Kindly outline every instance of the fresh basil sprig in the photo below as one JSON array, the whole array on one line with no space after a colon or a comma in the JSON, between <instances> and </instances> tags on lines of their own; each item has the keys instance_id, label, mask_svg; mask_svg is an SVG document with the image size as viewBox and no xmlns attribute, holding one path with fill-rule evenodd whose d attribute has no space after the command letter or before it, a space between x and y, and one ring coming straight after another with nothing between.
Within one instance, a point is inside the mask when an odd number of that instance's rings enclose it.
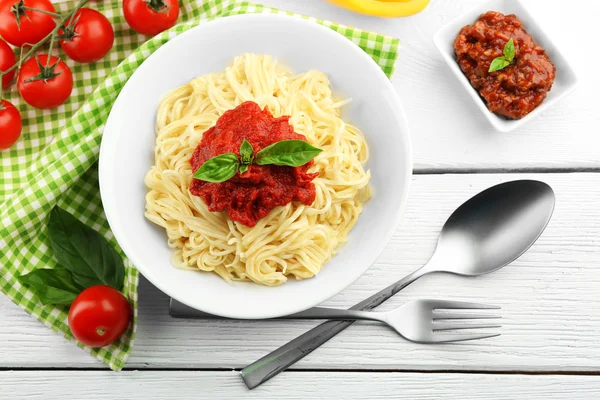
<instances>
[{"instance_id":1,"label":"fresh basil sprig","mask_svg":"<svg viewBox=\"0 0 600 400\"><path fill-rule=\"evenodd\" d=\"M194 175L194 178L215 183L223 182L233 177L237 173L240 163L236 154L232 153L226 153L212 158L208 160L198 169Z\"/></svg>"},{"instance_id":2,"label":"fresh basil sprig","mask_svg":"<svg viewBox=\"0 0 600 400\"><path fill-rule=\"evenodd\" d=\"M302 140L288 140L278 142L266 147L256 154L256 161L258 165L268 165L270 164L282 166L289 166L294 167L301 166L307 163L320 153L323 151Z\"/></svg>"},{"instance_id":3,"label":"fresh basil sprig","mask_svg":"<svg viewBox=\"0 0 600 400\"><path fill-rule=\"evenodd\" d=\"M244 139L240 148L240 154L241 160L240 160L242 165L249 165L253 162L254 156L253 158L254 152L252 145L245 139Z\"/></svg>"},{"instance_id":4,"label":"fresh basil sprig","mask_svg":"<svg viewBox=\"0 0 600 400\"><path fill-rule=\"evenodd\" d=\"M240 148L240 162L239 173L241 174L245 172L249 169L249 165L254 161L254 150L251 144L245 139L244 139Z\"/></svg>"},{"instance_id":5,"label":"fresh basil sprig","mask_svg":"<svg viewBox=\"0 0 600 400\"><path fill-rule=\"evenodd\" d=\"M65 268L71 272L75 282L87 288L96 285L105 285L113 287L118 290L122 290L124 277L124 267L122 259L103 236L81 222L68 212L56 206L51 212L48 227L51 246L59 265Z\"/></svg>"},{"instance_id":6,"label":"fresh basil sprig","mask_svg":"<svg viewBox=\"0 0 600 400\"><path fill-rule=\"evenodd\" d=\"M513 39L511 38L504 47L503 52L503 56L497 57L494 59L490 65L488 72L493 72L501 70L508 66L513 62L515 55L515 48Z\"/></svg>"},{"instance_id":7,"label":"fresh basil sprig","mask_svg":"<svg viewBox=\"0 0 600 400\"><path fill-rule=\"evenodd\" d=\"M16 277L21 283L30 287L34 290L41 303L44 305L52 304L67 305L71 304L77 296L84 288L77 284L74 280L70 271L61 267L57 267L53 269L37 269L27 274Z\"/></svg>"},{"instance_id":8,"label":"fresh basil sprig","mask_svg":"<svg viewBox=\"0 0 600 400\"><path fill-rule=\"evenodd\" d=\"M52 250L59 264L55 269L38 269L16 278L23 284L33 289L42 304L70 304L81 291L89 287L97 285L107 285L119 290L123 288L125 270L122 259L103 236L81 222L68 212L56 206L51 212L48 225L48 233Z\"/></svg>"},{"instance_id":9,"label":"fresh basil sprig","mask_svg":"<svg viewBox=\"0 0 600 400\"><path fill-rule=\"evenodd\" d=\"M292 140L280 141L264 148L255 155L252 145L244 139L240 148L240 158L238 159L237 155L230 153L223 154L212 158L206 161L196 172L193 177L205 181L215 183L223 182L229 180L239 171L240 174L246 172L251 164L255 163L259 165L272 165L296 167L304 165L309 162L323 150L317 148L302 140Z\"/></svg>"}]
</instances>

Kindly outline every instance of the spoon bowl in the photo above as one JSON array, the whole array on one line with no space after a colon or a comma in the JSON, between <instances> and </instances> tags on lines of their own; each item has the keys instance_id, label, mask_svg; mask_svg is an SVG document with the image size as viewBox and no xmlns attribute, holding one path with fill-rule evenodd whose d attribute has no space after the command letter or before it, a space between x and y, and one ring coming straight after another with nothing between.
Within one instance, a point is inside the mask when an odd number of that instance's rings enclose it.
<instances>
[{"instance_id":1,"label":"spoon bowl","mask_svg":"<svg viewBox=\"0 0 600 400\"><path fill-rule=\"evenodd\" d=\"M463 204L448 218L441 232L435 254L424 268L429 271L442 271L465 276L477 276L495 271L514 261L535 243L551 219L555 204L555 196L553 190L543 182L531 180L518 180L497 185L486 190L473 197Z\"/></svg>"}]
</instances>

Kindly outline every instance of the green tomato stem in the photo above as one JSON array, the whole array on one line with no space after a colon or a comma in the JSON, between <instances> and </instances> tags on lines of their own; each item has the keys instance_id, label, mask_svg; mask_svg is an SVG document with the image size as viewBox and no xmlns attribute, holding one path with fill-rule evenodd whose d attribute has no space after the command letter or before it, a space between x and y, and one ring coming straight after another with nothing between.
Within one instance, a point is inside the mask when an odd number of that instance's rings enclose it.
<instances>
[{"instance_id":1,"label":"green tomato stem","mask_svg":"<svg viewBox=\"0 0 600 400\"><path fill-rule=\"evenodd\" d=\"M55 43L54 36L50 39L50 42L48 52L48 56L47 58L45 67L48 68L50 64L51 57L54 43L54 41Z\"/></svg>"},{"instance_id":2,"label":"green tomato stem","mask_svg":"<svg viewBox=\"0 0 600 400\"><path fill-rule=\"evenodd\" d=\"M144 0L151 9L157 12L166 12L171 8L167 6L166 5L163 0Z\"/></svg>"},{"instance_id":3,"label":"green tomato stem","mask_svg":"<svg viewBox=\"0 0 600 400\"><path fill-rule=\"evenodd\" d=\"M30 11L33 11L38 12L52 16L56 18L60 18L61 16L61 14L56 13L40 9L30 7L26 6L23 6L23 9Z\"/></svg>"}]
</instances>

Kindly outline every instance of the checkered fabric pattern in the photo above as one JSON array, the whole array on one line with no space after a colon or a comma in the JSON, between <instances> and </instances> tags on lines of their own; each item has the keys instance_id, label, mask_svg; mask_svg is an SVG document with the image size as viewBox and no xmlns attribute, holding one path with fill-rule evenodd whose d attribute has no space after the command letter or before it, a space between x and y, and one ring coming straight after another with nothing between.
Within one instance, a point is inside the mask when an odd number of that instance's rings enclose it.
<instances>
[{"instance_id":1,"label":"checkered fabric pattern","mask_svg":"<svg viewBox=\"0 0 600 400\"><path fill-rule=\"evenodd\" d=\"M97 163L103 128L113 103L127 80L149 55L170 39L199 24L216 18L245 13L262 13L293 14L255 4L230 0L183 0L179 25L151 39L135 33L127 25L121 11L121 1L92 2L90 6L104 13L115 27L115 46L104 59L91 65L79 64L66 60L74 74L75 86L71 97L67 103L54 110L37 110L26 105L14 90L6 94L6 98L18 107L23 117L24 127L22 136L12 148L0 153L0 290L14 302L52 329L116 370L123 368L133 345L137 320L137 299L138 271L125 259L126 279L124 290L134 308L134 323L119 341L106 348L89 348L76 341L67 326L67 307L43 306L31 291L18 283L16 276L38 268L53 268L57 264L49 248L46 225L49 212L57 204L72 213L84 223L103 234L125 258L114 238L104 215L98 187ZM356 43L377 62L388 76L393 73L399 42L395 39L317 19L299 16L312 20L331 28ZM59 11L65 11L74 6L74 2L56 4ZM54 54L61 55L56 48Z\"/></svg>"}]
</instances>

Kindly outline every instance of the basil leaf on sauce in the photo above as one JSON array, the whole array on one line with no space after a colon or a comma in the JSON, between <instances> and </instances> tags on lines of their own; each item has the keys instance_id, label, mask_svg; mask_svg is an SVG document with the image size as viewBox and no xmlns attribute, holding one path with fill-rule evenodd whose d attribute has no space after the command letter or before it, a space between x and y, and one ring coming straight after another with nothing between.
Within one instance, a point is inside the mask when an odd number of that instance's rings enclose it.
<instances>
[{"instance_id":1,"label":"basil leaf on sauce","mask_svg":"<svg viewBox=\"0 0 600 400\"><path fill-rule=\"evenodd\" d=\"M489 73L501 70L505 68L511 64L514 59L515 55L515 48L513 39L511 38L504 47L503 52L503 56L497 57L491 62L490 66L488 71Z\"/></svg>"},{"instance_id":2,"label":"basil leaf on sauce","mask_svg":"<svg viewBox=\"0 0 600 400\"><path fill-rule=\"evenodd\" d=\"M231 153L227 153L212 158L206 161L196 172L193 177L197 179L206 181L208 182L217 183L226 181L231 178L237 173L240 162L236 154Z\"/></svg>"},{"instance_id":3,"label":"basil leaf on sauce","mask_svg":"<svg viewBox=\"0 0 600 400\"><path fill-rule=\"evenodd\" d=\"M488 72L493 72L501 70L510 65L509 61L502 57L498 57L493 60L491 64Z\"/></svg>"},{"instance_id":4,"label":"basil leaf on sauce","mask_svg":"<svg viewBox=\"0 0 600 400\"><path fill-rule=\"evenodd\" d=\"M103 284L121 291L124 281L124 265L120 256L102 235L84 224L68 212L58 207L54 207L50 214L48 227L51 246L58 263L72 274L74 282L82 288Z\"/></svg>"},{"instance_id":5,"label":"basil leaf on sauce","mask_svg":"<svg viewBox=\"0 0 600 400\"><path fill-rule=\"evenodd\" d=\"M243 164L241 165L240 165L239 169L239 173L242 174L248 170L249 169L249 165Z\"/></svg>"},{"instance_id":6,"label":"basil leaf on sauce","mask_svg":"<svg viewBox=\"0 0 600 400\"><path fill-rule=\"evenodd\" d=\"M240 154L241 162L242 166L246 166L250 165L253 161L253 159L254 151L252 146L248 141L244 139L241 145L240 150ZM240 173L244 172L246 171L241 171L241 167L240 169Z\"/></svg>"},{"instance_id":7,"label":"basil leaf on sauce","mask_svg":"<svg viewBox=\"0 0 600 400\"><path fill-rule=\"evenodd\" d=\"M503 51L504 57L505 57L507 61L512 62L515 56L515 48L513 39L511 38L507 43L504 48Z\"/></svg>"},{"instance_id":8,"label":"basil leaf on sauce","mask_svg":"<svg viewBox=\"0 0 600 400\"><path fill-rule=\"evenodd\" d=\"M70 271L65 268L58 267L53 269L37 269L27 274L16 277L20 283L30 287L43 305L54 304L67 305L71 304L83 288L75 282L73 276Z\"/></svg>"},{"instance_id":9,"label":"basil leaf on sauce","mask_svg":"<svg viewBox=\"0 0 600 400\"><path fill-rule=\"evenodd\" d=\"M274 143L258 152L256 156L256 163L259 165L274 165L295 167L304 165L310 161L323 150L317 148L302 140L288 140Z\"/></svg>"}]
</instances>

